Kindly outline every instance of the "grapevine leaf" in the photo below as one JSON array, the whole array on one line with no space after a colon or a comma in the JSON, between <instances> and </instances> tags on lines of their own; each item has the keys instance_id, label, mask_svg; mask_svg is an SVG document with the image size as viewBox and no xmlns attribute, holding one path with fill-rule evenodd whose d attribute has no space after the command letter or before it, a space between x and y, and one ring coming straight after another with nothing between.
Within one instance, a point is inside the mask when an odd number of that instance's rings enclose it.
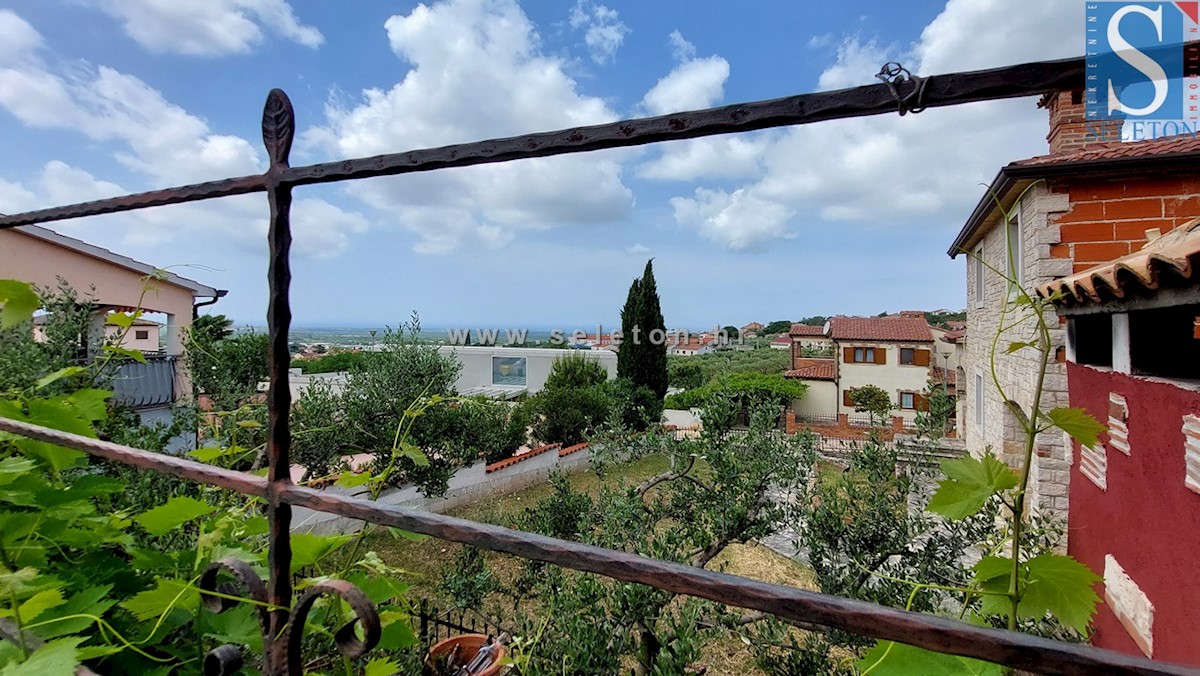
<instances>
[{"instance_id":1,"label":"grapevine leaf","mask_svg":"<svg viewBox=\"0 0 1200 676\"><path fill-rule=\"evenodd\" d=\"M33 620L49 609L62 605L64 601L61 591L55 588L41 590L20 604L16 610L22 622Z\"/></svg>"},{"instance_id":2,"label":"grapevine leaf","mask_svg":"<svg viewBox=\"0 0 1200 676\"><path fill-rule=\"evenodd\" d=\"M888 641L878 641L875 645L856 665L864 672L868 670L874 676L999 676L1004 673L1004 668L998 665L969 658L933 652L924 649Z\"/></svg>"},{"instance_id":3,"label":"grapevine leaf","mask_svg":"<svg viewBox=\"0 0 1200 676\"><path fill-rule=\"evenodd\" d=\"M928 511L934 512L955 520L962 519L977 513L994 493L1014 487L1020 482L1017 476L1007 465L988 453L980 458L969 456L941 462L942 468L947 478L939 483L939 488L932 497L927 507Z\"/></svg>"},{"instance_id":4,"label":"grapevine leaf","mask_svg":"<svg viewBox=\"0 0 1200 676\"><path fill-rule=\"evenodd\" d=\"M380 616L382 631L379 646L383 649L393 651L406 649L416 644L417 639L410 622L410 618L407 613L396 611L383 611Z\"/></svg>"},{"instance_id":5,"label":"grapevine leaf","mask_svg":"<svg viewBox=\"0 0 1200 676\"><path fill-rule=\"evenodd\" d=\"M1101 578L1083 564L1068 556L1053 554L1043 554L1026 562L1025 567L1028 573L1028 582L1024 589L1019 608L1020 614L1025 617L1040 618L1048 611L1060 621L1080 631L1084 631L1095 612L1099 599L1093 587Z\"/></svg>"},{"instance_id":6,"label":"grapevine leaf","mask_svg":"<svg viewBox=\"0 0 1200 676\"><path fill-rule=\"evenodd\" d=\"M0 671L0 676L74 676L76 667L79 661L77 646L84 641L84 637L70 637L47 642L32 653L24 662L9 665Z\"/></svg>"},{"instance_id":7,"label":"grapevine leaf","mask_svg":"<svg viewBox=\"0 0 1200 676\"><path fill-rule=\"evenodd\" d=\"M1106 426L1094 418L1083 409L1075 408L1060 407L1048 411L1046 415L1054 425L1083 445L1089 448L1094 448L1098 441L1100 433L1106 430Z\"/></svg>"},{"instance_id":8,"label":"grapevine leaf","mask_svg":"<svg viewBox=\"0 0 1200 676\"><path fill-rule=\"evenodd\" d=\"M84 589L74 594L64 604L53 609L48 617L52 619L82 614L101 616L115 604L114 600L105 597L112 588L112 584ZM46 624L38 628L38 634L43 638L49 639L81 632L90 627L93 621L90 617L73 617Z\"/></svg>"},{"instance_id":9,"label":"grapevine leaf","mask_svg":"<svg viewBox=\"0 0 1200 676\"><path fill-rule=\"evenodd\" d=\"M155 588L141 592L119 605L130 612L141 622L157 618L169 610L180 610L194 615L199 606L200 594L198 588L183 580L164 578L157 578Z\"/></svg>"},{"instance_id":10,"label":"grapevine leaf","mask_svg":"<svg viewBox=\"0 0 1200 676\"><path fill-rule=\"evenodd\" d=\"M369 472L357 472L347 471L342 473L336 483L339 487L352 488L360 486L371 480L374 476Z\"/></svg>"},{"instance_id":11,"label":"grapevine leaf","mask_svg":"<svg viewBox=\"0 0 1200 676\"><path fill-rule=\"evenodd\" d=\"M124 329L128 329L132 327L133 322L135 318L133 315L119 312L108 314L105 323L111 325Z\"/></svg>"},{"instance_id":12,"label":"grapevine leaf","mask_svg":"<svg viewBox=\"0 0 1200 676\"><path fill-rule=\"evenodd\" d=\"M391 676L400 672L400 666L398 663L380 658L374 658L365 665L363 673L364 676Z\"/></svg>"},{"instance_id":13,"label":"grapevine leaf","mask_svg":"<svg viewBox=\"0 0 1200 676\"><path fill-rule=\"evenodd\" d=\"M187 522L212 512L215 508L206 502L185 496L180 496L171 499L166 503L134 517L134 521L143 527L150 535L161 536Z\"/></svg>"},{"instance_id":14,"label":"grapevine leaf","mask_svg":"<svg viewBox=\"0 0 1200 676\"><path fill-rule=\"evenodd\" d=\"M412 541L420 541L425 539L429 536L393 527L388 527L389 534L396 539L404 539Z\"/></svg>"},{"instance_id":15,"label":"grapevine leaf","mask_svg":"<svg viewBox=\"0 0 1200 676\"><path fill-rule=\"evenodd\" d=\"M35 385L36 389L42 389L59 380L75 376L85 372L85 368L81 366L68 366L43 377L36 381Z\"/></svg>"},{"instance_id":16,"label":"grapevine leaf","mask_svg":"<svg viewBox=\"0 0 1200 676\"><path fill-rule=\"evenodd\" d=\"M107 408L106 403L113 393L107 390L88 388L73 391L68 395L52 398L50 401L61 402L72 408L84 419L90 421L99 421L107 417Z\"/></svg>"},{"instance_id":17,"label":"grapevine leaf","mask_svg":"<svg viewBox=\"0 0 1200 676\"><path fill-rule=\"evenodd\" d=\"M985 582L1003 575L1007 575L1011 573L1011 559L994 556L985 556L973 567L975 574L975 580L978 582Z\"/></svg>"},{"instance_id":18,"label":"grapevine leaf","mask_svg":"<svg viewBox=\"0 0 1200 676\"><path fill-rule=\"evenodd\" d=\"M291 571L294 573L303 568L314 564L352 539L352 535L326 536L317 535L310 533L295 533L291 537L292 553Z\"/></svg>"},{"instance_id":19,"label":"grapevine leaf","mask_svg":"<svg viewBox=\"0 0 1200 676\"><path fill-rule=\"evenodd\" d=\"M0 460L0 485L6 485L14 481L36 467L37 463L31 459L14 456Z\"/></svg>"},{"instance_id":20,"label":"grapevine leaf","mask_svg":"<svg viewBox=\"0 0 1200 676\"><path fill-rule=\"evenodd\" d=\"M136 361L145 365L146 361L145 355L141 351L126 348L114 345L104 345L102 350L114 356L123 357Z\"/></svg>"},{"instance_id":21,"label":"grapevine leaf","mask_svg":"<svg viewBox=\"0 0 1200 676\"><path fill-rule=\"evenodd\" d=\"M399 446L400 454L412 460L418 467L427 467L430 463L425 453L419 448L410 442L402 441Z\"/></svg>"},{"instance_id":22,"label":"grapevine leaf","mask_svg":"<svg viewBox=\"0 0 1200 676\"><path fill-rule=\"evenodd\" d=\"M204 623L210 627L207 635L216 639L218 643L228 643L247 646L254 652L261 652L263 648L261 628L257 616L257 611L248 605L240 605L223 613L207 616Z\"/></svg>"},{"instance_id":23,"label":"grapevine leaf","mask_svg":"<svg viewBox=\"0 0 1200 676\"><path fill-rule=\"evenodd\" d=\"M41 302L31 284L15 280L0 280L0 328L6 329L14 327L23 322L31 319L34 311L40 307Z\"/></svg>"},{"instance_id":24,"label":"grapevine leaf","mask_svg":"<svg viewBox=\"0 0 1200 676\"><path fill-rule=\"evenodd\" d=\"M1022 349L1030 347L1036 347L1036 343L1019 341L1017 342L1011 342L1006 349L1006 354L1012 354Z\"/></svg>"},{"instance_id":25,"label":"grapevine leaf","mask_svg":"<svg viewBox=\"0 0 1200 676\"><path fill-rule=\"evenodd\" d=\"M205 447L189 451L188 454L200 462L210 462L218 458L230 455L226 449L219 447Z\"/></svg>"}]
</instances>

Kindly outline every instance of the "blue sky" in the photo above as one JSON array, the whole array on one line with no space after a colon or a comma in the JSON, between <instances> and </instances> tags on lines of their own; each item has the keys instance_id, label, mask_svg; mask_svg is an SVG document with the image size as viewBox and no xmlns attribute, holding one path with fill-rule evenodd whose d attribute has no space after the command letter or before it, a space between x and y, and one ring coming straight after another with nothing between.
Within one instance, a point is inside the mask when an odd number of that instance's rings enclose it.
<instances>
[{"instance_id":1,"label":"blue sky","mask_svg":"<svg viewBox=\"0 0 1200 676\"><path fill-rule=\"evenodd\" d=\"M271 86L286 89L296 108L299 128L292 164L390 152L870 83L883 61L899 60L921 75L1081 54L1083 3L1076 0L1023 3L1019 13L1006 1L892 2L517 2L513 0L448 0L427 3L288 0L46 0L37 3L0 1L0 211L5 213L264 170L258 127L262 102ZM295 325L393 326L417 309L427 326L590 326L613 323L631 280L653 256L667 324L692 328L807 316L964 306L963 262L946 258L948 245L1000 164L1045 152L1046 116L1028 99L829 123L743 135L297 190L294 292ZM49 225L57 229L230 292L213 310L250 324L263 324L266 298L265 197L260 195Z\"/></svg>"}]
</instances>

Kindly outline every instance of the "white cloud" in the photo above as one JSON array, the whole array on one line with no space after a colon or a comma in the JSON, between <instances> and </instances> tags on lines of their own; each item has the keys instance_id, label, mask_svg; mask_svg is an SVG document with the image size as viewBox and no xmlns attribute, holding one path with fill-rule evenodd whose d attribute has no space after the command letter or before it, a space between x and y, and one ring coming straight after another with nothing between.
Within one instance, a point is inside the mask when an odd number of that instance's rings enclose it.
<instances>
[{"instance_id":1,"label":"white cloud","mask_svg":"<svg viewBox=\"0 0 1200 676\"><path fill-rule=\"evenodd\" d=\"M670 143L663 146L660 154L639 166L636 172L639 177L658 180L694 181L703 178L745 178L759 173L761 155L770 136L766 134L723 136ZM638 107L640 112L656 115L712 107L720 103L724 95L724 85L730 74L730 64L720 56L697 58L695 45L688 42L677 29L668 36L668 43L677 62L676 67L647 92Z\"/></svg>"},{"instance_id":2,"label":"white cloud","mask_svg":"<svg viewBox=\"0 0 1200 676\"><path fill-rule=\"evenodd\" d=\"M589 50L592 60L598 64L603 64L613 61L617 52L630 30L620 19L618 12L604 5L585 0L578 0L570 12L569 23L572 29L584 29L584 41Z\"/></svg>"},{"instance_id":3,"label":"white cloud","mask_svg":"<svg viewBox=\"0 0 1200 676\"><path fill-rule=\"evenodd\" d=\"M704 191L671 199L678 220L728 248L804 232L804 228L861 228L899 232L905 229L936 227L951 231L958 227L980 195L979 183L990 180L1000 165L1045 151L1046 117L1030 98L937 108L903 117L894 114L834 121L791 128L763 147L757 159L762 171L732 191ZM818 84L822 90L870 83L884 61L898 60L920 76L1075 55L1082 40L1082 10L1071 3L1042 3L1028 12L1013 13L1005 0L949 0L943 12L930 24L908 54L852 37L839 44L837 60L821 74ZM805 224L788 227L791 214ZM690 166L716 166L712 158ZM681 166L674 167L676 175L690 175ZM753 158L743 157L739 161L751 166ZM697 176L718 176L714 173L692 172ZM745 217L747 212L767 217Z\"/></svg>"},{"instance_id":4,"label":"white cloud","mask_svg":"<svg viewBox=\"0 0 1200 676\"><path fill-rule=\"evenodd\" d=\"M837 89L877 83L874 77L884 63L888 61L888 50L881 47L873 39L863 43L857 36L848 36L839 44L836 61L822 72L818 81L818 87L823 90Z\"/></svg>"},{"instance_id":5,"label":"white cloud","mask_svg":"<svg viewBox=\"0 0 1200 676\"><path fill-rule=\"evenodd\" d=\"M732 252L756 252L764 250L768 242L791 236L787 224L793 214L792 210L776 202L763 199L746 189L738 189L731 193L698 188L691 199L678 197L670 199L677 224L697 229L701 236Z\"/></svg>"},{"instance_id":6,"label":"white cloud","mask_svg":"<svg viewBox=\"0 0 1200 676\"><path fill-rule=\"evenodd\" d=\"M320 31L299 21L287 0L91 0L92 4L120 21L127 35L152 52L210 56L247 52L263 41L263 28L312 49L318 47L324 39Z\"/></svg>"},{"instance_id":7,"label":"white cloud","mask_svg":"<svg viewBox=\"0 0 1200 676\"><path fill-rule=\"evenodd\" d=\"M393 52L412 66L400 82L386 90L367 89L358 105L328 104L326 125L307 131L303 143L342 157L364 156L616 120L616 114L600 99L580 94L560 59L541 54L536 30L514 1L453 0L416 7L410 14L391 17L385 25ZM632 193L621 183L620 153L606 153L541 159L356 182L347 191L380 211L382 219L408 229L420 237L414 248L421 253L446 253L465 246L500 247L519 230L550 228L562 224L609 222L625 217L632 207Z\"/></svg>"},{"instance_id":8,"label":"white cloud","mask_svg":"<svg viewBox=\"0 0 1200 676\"><path fill-rule=\"evenodd\" d=\"M724 85L730 74L729 62L718 56L696 58L694 45L686 41L678 31L673 31L668 38L678 64L672 71L658 81L643 97L640 107L651 115L659 115L688 110L711 107L722 98Z\"/></svg>"},{"instance_id":9,"label":"white cloud","mask_svg":"<svg viewBox=\"0 0 1200 676\"><path fill-rule=\"evenodd\" d=\"M636 243L626 249L627 253L634 255L640 255L645 254L650 252L652 250L650 248L640 243Z\"/></svg>"},{"instance_id":10,"label":"white cloud","mask_svg":"<svg viewBox=\"0 0 1200 676\"><path fill-rule=\"evenodd\" d=\"M27 22L13 11L5 9L0 9L0 66L28 58L43 43L40 34Z\"/></svg>"},{"instance_id":11,"label":"white cloud","mask_svg":"<svg viewBox=\"0 0 1200 676\"><path fill-rule=\"evenodd\" d=\"M56 73L34 58L0 65L0 105L28 127L77 132L111 150L116 160L143 177L155 188L262 172L265 165L261 153L242 137L214 133L204 121L165 99L162 94L137 78L105 66ZM266 230L266 204L260 195L145 210L117 216L71 221L55 225L56 229L86 238L102 227L106 237L134 246L145 247L169 243L181 227L206 228L213 235L210 241L217 249L230 243L261 254ZM51 160L29 184L0 182L0 212L8 213L106 198L134 191L58 160ZM295 228L296 252L301 256L325 259L345 251L351 235L366 230L367 222L363 216L318 199L296 200ZM0 28L27 23L0 11ZM40 37L35 30L24 38L27 44L39 44Z\"/></svg>"}]
</instances>

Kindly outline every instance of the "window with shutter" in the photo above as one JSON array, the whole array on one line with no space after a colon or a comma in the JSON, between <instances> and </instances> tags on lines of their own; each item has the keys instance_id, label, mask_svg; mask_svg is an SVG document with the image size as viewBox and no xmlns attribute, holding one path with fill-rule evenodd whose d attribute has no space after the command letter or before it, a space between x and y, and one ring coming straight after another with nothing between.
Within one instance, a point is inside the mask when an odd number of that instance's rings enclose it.
<instances>
[{"instance_id":1,"label":"window with shutter","mask_svg":"<svg viewBox=\"0 0 1200 676\"><path fill-rule=\"evenodd\" d=\"M913 348L900 348L900 352L899 363L903 365L914 365L916 362L916 350Z\"/></svg>"},{"instance_id":2,"label":"window with shutter","mask_svg":"<svg viewBox=\"0 0 1200 676\"><path fill-rule=\"evenodd\" d=\"M929 366L931 357L931 350L915 349L914 362L916 366Z\"/></svg>"},{"instance_id":3,"label":"window with shutter","mask_svg":"<svg viewBox=\"0 0 1200 676\"><path fill-rule=\"evenodd\" d=\"M916 405L916 397L915 393L909 392L900 392L900 408L910 410L915 409Z\"/></svg>"}]
</instances>

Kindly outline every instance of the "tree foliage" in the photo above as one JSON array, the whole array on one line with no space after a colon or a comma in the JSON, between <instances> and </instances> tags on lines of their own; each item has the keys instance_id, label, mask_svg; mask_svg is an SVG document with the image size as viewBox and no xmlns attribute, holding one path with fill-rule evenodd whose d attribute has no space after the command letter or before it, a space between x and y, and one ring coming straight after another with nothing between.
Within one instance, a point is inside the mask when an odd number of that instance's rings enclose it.
<instances>
[{"instance_id":1,"label":"tree foliage","mask_svg":"<svg viewBox=\"0 0 1200 676\"><path fill-rule=\"evenodd\" d=\"M880 387L869 384L853 389L850 394L850 399L854 406L856 412L864 412L869 414L874 422L882 422L890 416L895 407L889 394Z\"/></svg>"},{"instance_id":2,"label":"tree foliage","mask_svg":"<svg viewBox=\"0 0 1200 676\"><path fill-rule=\"evenodd\" d=\"M248 330L239 332L213 341L214 332L206 330L201 332L192 331L186 339L186 352L188 365L194 384L199 391L210 396L216 408L223 410L237 409L257 392L258 384L267 378L268 370L267 352L268 338L267 334Z\"/></svg>"},{"instance_id":3,"label":"tree foliage","mask_svg":"<svg viewBox=\"0 0 1200 676\"><path fill-rule=\"evenodd\" d=\"M553 492L517 519L518 528L623 551L635 552L700 568L718 568L715 562L730 545L764 537L787 520L782 496L808 481L799 440L772 434L774 412L758 414L749 434L734 436L706 433L702 440L677 440L662 434L630 436L623 431L593 437L594 467L600 472L659 453L668 459L668 469L641 482L605 485L595 497L575 491L562 477L552 480ZM741 612L713 603L527 561L514 580L488 576L490 596L512 600L517 635L541 636L522 674L628 673L631 661L639 674L685 674L701 658L701 646L716 636L728 635L741 619ZM475 567L454 588L462 589L484 577Z\"/></svg>"},{"instance_id":4,"label":"tree foliage","mask_svg":"<svg viewBox=\"0 0 1200 676\"><path fill-rule=\"evenodd\" d=\"M793 322L790 320L775 320L765 326L762 332L765 335L788 333Z\"/></svg>"},{"instance_id":5,"label":"tree foliage","mask_svg":"<svg viewBox=\"0 0 1200 676\"><path fill-rule=\"evenodd\" d=\"M622 340L618 353L618 376L632 380L635 384L646 387L660 398L665 396L668 387L666 331L651 260L646 265L642 277L634 280L621 313Z\"/></svg>"},{"instance_id":6,"label":"tree foliage","mask_svg":"<svg viewBox=\"0 0 1200 676\"><path fill-rule=\"evenodd\" d=\"M761 347L756 349L743 351L721 351L707 354L691 356L668 356L668 370L670 385L677 388L690 389L703 386L718 377L743 372L754 372L770 374L779 374L789 368L790 356L788 352L767 347Z\"/></svg>"}]
</instances>

